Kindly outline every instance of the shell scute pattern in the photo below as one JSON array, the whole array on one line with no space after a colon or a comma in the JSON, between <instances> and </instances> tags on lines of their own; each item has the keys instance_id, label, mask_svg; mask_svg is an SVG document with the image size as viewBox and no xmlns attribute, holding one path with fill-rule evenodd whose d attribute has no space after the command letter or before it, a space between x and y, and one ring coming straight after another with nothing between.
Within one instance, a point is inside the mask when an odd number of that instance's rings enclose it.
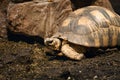
<instances>
[{"instance_id":1,"label":"shell scute pattern","mask_svg":"<svg viewBox=\"0 0 120 80\"><path fill-rule=\"evenodd\" d=\"M104 8L100 7L92 6L93 7L88 7L80 9L77 10L72 13L66 20L68 20L67 24L63 23L62 28L57 32L59 33L59 37L67 40L72 43L85 46L88 47L102 47L113 46L120 45L120 16L115 13L108 10Z\"/></svg>"}]
</instances>

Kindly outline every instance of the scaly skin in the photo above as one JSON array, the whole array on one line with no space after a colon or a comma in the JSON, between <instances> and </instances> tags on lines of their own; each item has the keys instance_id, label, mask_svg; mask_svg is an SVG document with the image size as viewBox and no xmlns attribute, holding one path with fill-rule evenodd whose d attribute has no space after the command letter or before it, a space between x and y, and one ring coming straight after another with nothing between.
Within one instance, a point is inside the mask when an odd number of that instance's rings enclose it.
<instances>
[{"instance_id":1,"label":"scaly skin","mask_svg":"<svg viewBox=\"0 0 120 80\"><path fill-rule=\"evenodd\" d=\"M67 57L71 58L69 59L78 60L82 60L80 59L84 58L84 53L80 53L76 52L74 48L70 47L69 44L64 44L63 46L62 44L61 51L63 54L64 55Z\"/></svg>"},{"instance_id":2,"label":"scaly skin","mask_svg":"<svg viewBox=\"0 0 120 80\"><path fill-rule=\"evenodd\" d=\"M57 38L46 38L45 40L45 44L50 48L54 50L57 50L62 51L56 55L60 56L64 56L64 55L69 58L75 60L82 60L80 59L84 58L84 52L86 52L86 49L85 48L81 46L77 46L72 44L70 44L66 41L62 40L60 40Z\"/></svg>"}]
</instances>

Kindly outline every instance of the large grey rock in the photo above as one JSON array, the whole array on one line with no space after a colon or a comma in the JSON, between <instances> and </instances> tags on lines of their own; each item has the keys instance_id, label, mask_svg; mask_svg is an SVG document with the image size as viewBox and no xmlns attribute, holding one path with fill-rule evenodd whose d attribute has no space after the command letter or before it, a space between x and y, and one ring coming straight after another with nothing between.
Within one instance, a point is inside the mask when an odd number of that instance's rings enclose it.
<instances>
[{"instance_id":1,"label":"large grey rock","mask_svg":"<svg viewBox=\"0 0 120 80\"><path fill-rule=\"evenodd\" d=\"M69 14L70 13L72 12L71 3L69 0L55 0L52 2L47 2L43 0L41 3L41 1L39 2L35 2L33 1L21 3L14 4L10 4L7 11L8 15L7 16L9 21L10 27L9 25L9 29L15 33L25 34L31 36L38 36L42 37L42 38L51 36L53 33L57 31L60 26L62 22Z\"/></svg>"}]
</instances>

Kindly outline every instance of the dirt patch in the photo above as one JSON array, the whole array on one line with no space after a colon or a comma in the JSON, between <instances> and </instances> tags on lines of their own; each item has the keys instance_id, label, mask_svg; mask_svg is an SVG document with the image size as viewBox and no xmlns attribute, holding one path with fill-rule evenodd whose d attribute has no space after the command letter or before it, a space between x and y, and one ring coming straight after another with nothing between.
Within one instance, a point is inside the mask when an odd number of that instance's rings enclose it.
<instances>
[{"instance_id":1,"label":"dirt patch","mask_svg":"<svg viewBox=\"0 0 120 80\"><path fill-rule=\"evenodd\" d=\"M101 54L96 56L92 58L88 58L84 59L81 61L73 61L68 59L64 57L56 57L45 54L44 51L45 47L37 44L30 44L23 42L17 42L2 40L0 40L0 80L120 80L120 51L116 50L117 51L109 51L104 54Z\"/></svg>"}]
</instances>

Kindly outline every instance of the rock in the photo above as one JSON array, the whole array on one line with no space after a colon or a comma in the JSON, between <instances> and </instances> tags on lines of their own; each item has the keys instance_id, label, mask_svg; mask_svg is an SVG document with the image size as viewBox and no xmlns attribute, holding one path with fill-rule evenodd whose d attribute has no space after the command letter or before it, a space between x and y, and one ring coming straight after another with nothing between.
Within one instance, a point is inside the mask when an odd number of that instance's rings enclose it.
<instances>
[{"instance_id":1,"label":"rock","mask_svg":"<svg viewBox=\"0 0 120 80\"><path fill-rule=\"evenodd\" d=\"M10 25L9 28L12 32L20 34L24 34L30 36L37 36L42 37L42 38L51 36L53 33L57 31L60 26L62 22L69 14L70 13L72 12L71 3L69 0L55 0L52 2L47 2L43 0L44 1L40 2L42 1L38 2L31 1L27 2L14 4L10 4L8 7L7 13L8 13L7 17Z\"/></svg>"},{"instance_id":2,"label":"rock","mask_svg":"<svg viewBox=\"0 0 120 80\"><path fill-rule=\"evenodd\" d=\"M0 9L4 12L6 12L6 9L10 1L11 0L0 0Z\"/></svg>"},{"instance_id":3,"label":"rock","mask_svg":"<svg viewBox=\"0 0 120 80\"><path fill-rule=\"evenodd\" d=\"M0 9L0 38L7 38L7 28L6 30L7 24L5 15Z\"/></svg>"},{"instance_id":4,"label":"rock","mask_svg":"<svg viewBox=\"0 0 120 80\"><path fill-rule=\"evenodd\" d=\"M110 0L96 0L96 1L92 3L92 5L101 6L106 8L112 11L114 11L114 9L112 7Z\"/></svg>"},{"instance_id":5,"label":"rock","mask_svg":"<svg viewBox=\"0 0 120 80\"><path fill-rule=\"evenodd\" d=\"M73 4L73 10L75 10L79 8L92 5L101 6L109 9L113 11L113 9L109 0L71 0L71 1Z\"/></svg>"},{"instance_id":6,"label":"rock","mask_svg":"<svg viewBox=\"0 0 120 80\"><path fill-rule=\"evenodd\" d=\"M7 26L6 13L6 9L8 5L9 1L10 0L1 0L0 3L0 38L7 38Z\"/></svg>"}]
</instances>

